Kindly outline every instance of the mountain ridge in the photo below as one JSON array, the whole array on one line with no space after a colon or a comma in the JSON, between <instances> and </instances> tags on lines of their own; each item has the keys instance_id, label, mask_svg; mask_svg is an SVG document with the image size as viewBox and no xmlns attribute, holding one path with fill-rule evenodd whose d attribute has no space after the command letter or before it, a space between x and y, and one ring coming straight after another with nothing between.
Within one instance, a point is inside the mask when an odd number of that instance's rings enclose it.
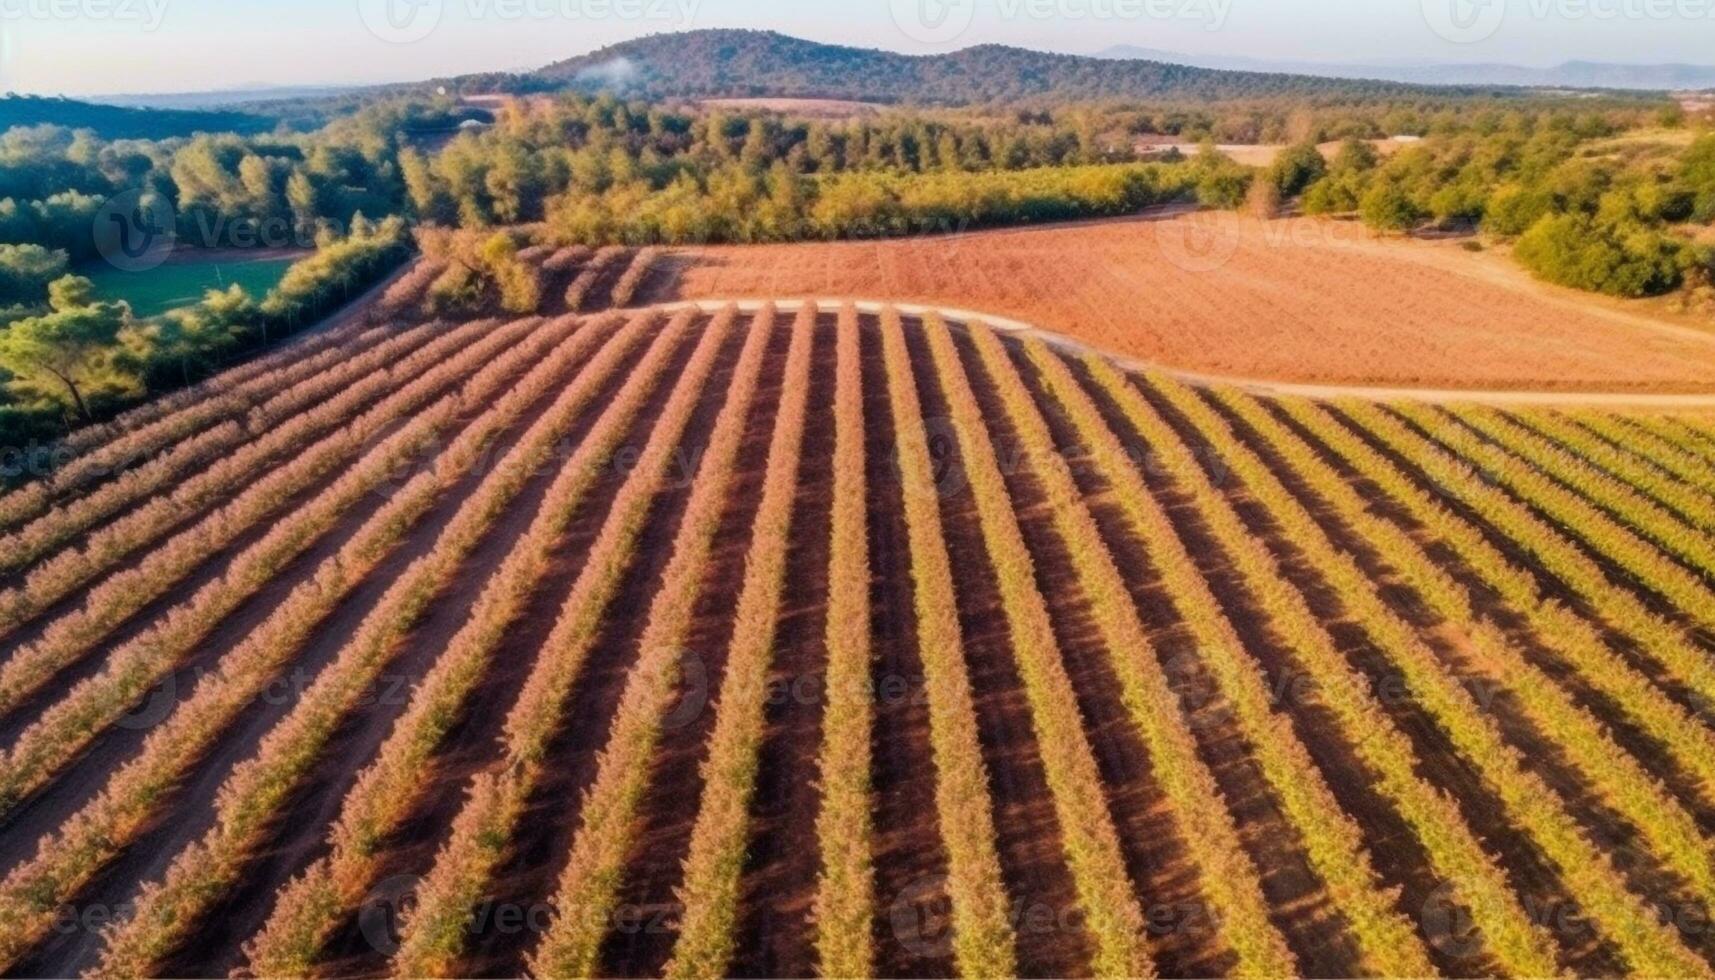
<instances>
[{"instance_id":1,"label":"mountain ridge","mask_svg":"<svg viewBox=\"0 0 1715 980\"><path fill-rule=\"evenodd\" d=\"M1422 87L1393 82L1212 69L1150 60L1115 60L992 44L978 45L941 54L915 55L812 41L769 31L730 29L705 30L647 35L545 66L521 78L574 87L616 89L643 95L678 97L762 97L838 98L893 103L963 104L1020 101L1041 97L1086 99L1171 97L1225 99L1289 94L1329 96L1503 94L1483 86Z\"/></svg>"},{"instance_id":2,"label":"mountain ridge","mask_svg":"<svg viewBox=\"0 0 1715 980\"><path fill-rule=\"evenodd\" d=\"M1500 62L1466 63L1349 63L1218 55L1197 55L1125 44L1109 46L1091 56L1105 60L1155 60L1214 70L1247 71L1342 79L1369 79L1417 85L1462 85L1540 87L1658 91L1715 87L1715 67L1682 63L1630 63L1571 60L1543 68Z\"/></svg>"}]
</instances>

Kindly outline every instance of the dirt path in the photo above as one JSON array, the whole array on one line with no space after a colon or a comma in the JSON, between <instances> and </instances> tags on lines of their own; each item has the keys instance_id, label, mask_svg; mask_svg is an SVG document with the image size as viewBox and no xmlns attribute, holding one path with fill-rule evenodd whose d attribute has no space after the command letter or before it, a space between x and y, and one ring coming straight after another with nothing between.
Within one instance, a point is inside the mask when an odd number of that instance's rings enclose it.
<instances>
[{"instance_id":1,"label":"dirt path","mask_svg":"<svg viewBox=\"0 0 1715 980\"><path fill-rule=\"evenodd\" d=\"M1038 337L1060 351L1075 354L1098 353L1109 357L1125 371L1155 370L1199 386L1232 386L1257 395L1331 400L1349 398L1371 401L1410 400L1437 403L1469 403L1515 407L1528 406L1637 408L1665 410L1692 410L1715 409L1715 393L1639 393L1615 391L1534 391L1510 389L1459 389L1296 383L1202 373L1117 356L1061 334L1019 320L966 309L837 297L819 297L807 300L776 300L774 305L783 312L794 311L805 302L814 302L819 310L835 311L850 301L862 312L873 313L891 305L909 318L934 310L950 323L981 323L1005 333ZM688 308L714 311L733 303L746 312L760 307L764 300L682 300L658 305L667 312Z\"/></svg>"}]
</instances>

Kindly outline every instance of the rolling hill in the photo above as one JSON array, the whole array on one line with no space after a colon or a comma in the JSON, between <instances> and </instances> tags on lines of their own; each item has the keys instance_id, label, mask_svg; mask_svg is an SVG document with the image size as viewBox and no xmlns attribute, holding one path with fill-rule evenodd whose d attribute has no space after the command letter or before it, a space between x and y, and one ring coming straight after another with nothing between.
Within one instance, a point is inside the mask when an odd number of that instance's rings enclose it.
<instances>
[{"instance_id":1,"label":"rolling hill","mask_svg":"<svg viewBox=\"0 0 1715 980\"><path fill-rule=\"evenodd\" d=\"M1715 88L1715 67L1675 63L1645 64L1569 61L1544 68L1504 63L1354 63L1259 59L1231 56L1193 54L1118 44L1097 53L1096 57L1120 60L1151 60L1218 70L1296 74L1326 78L1375 79L1422 85L1495 85L1537 87L1655 90Z\"/></svg>"},{"instance_id":2,"label":"rolling hill","mask_svg":"<svg viewBox=\"0 0 1715 980\"><path fill-rule=\"evenodd\" d=\"M524 79L576 87L615 89L642 96L713 97L808 97L939 104L962 104L1047 98L1172 98L1227 99L1284 95L1342 97L1410 94L1426 90L1391 82L1317 78L1289 74L1222 71L1144 60L1118 60L1049 53L998 45L980 45L944 54L918 56L814 42L767 31L717 29L653 35L610 46L541 68ZM1494 94L1493 89L1438 89L1435 94Z\"/></svg>"},{"instance_id":3,"label":"rolling hill","mask_svg":"<svg viewBox=\"0 0 1715 980\"><path fill-rule=\"evenodd\" d=\"M275 124L275 118L246 112L142 108L98 104L62 98L13 95L9 93L0 98L0 133L15 126L51 124L77 129L90 129L109 139L160 139L202 132L227 132L252 133L269 131Z\"/></svg>"}]
</instances>

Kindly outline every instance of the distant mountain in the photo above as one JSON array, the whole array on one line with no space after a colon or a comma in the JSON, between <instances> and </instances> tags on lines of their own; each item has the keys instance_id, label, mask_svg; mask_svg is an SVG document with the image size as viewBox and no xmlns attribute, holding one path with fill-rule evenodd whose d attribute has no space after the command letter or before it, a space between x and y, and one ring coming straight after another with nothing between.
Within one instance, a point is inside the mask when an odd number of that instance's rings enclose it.
<instances>
[{"instance_id":1,"label":"distant mountain","mask_svg":"<svg viewBox=\"0 0 1715 980\"><path fill-rule=\"evenodd\" d=\"M109 139L147 138L156 139L190 135L197 132L227 132L252 133L270 130L276 123L272 117L244 112L223 112L140 108L98 104L61 98L7 94L0 98L0 133L15 126L51 124L77 129L90 129Z\"/></svg>"},{"instance_id":2,"label":"distant mountain","mask_svg":"<svg viewBox=\"0 0 1715 980\"><path fill-rule=\"evenodd\" d=\"M921 56L819 43L765 31L719 29L654 35L628 41L545 67L524 77L532 81L592 89L613 89L646 96L839 98L868 101L964 104L1039 98L1188 98L1221 99L1290 95L1347 96L1421 94L1421 90L1394 82L1315 78L1292 74L1218 70L1152 60L1118 60L1050 53L997 45L982 45L944 54ZM1484 89L1467 87L1437 94L1480 94Z\"/></svg>"},{"instance_id":3,"label":"distant mountain","mask_svg":"<svg viewBox=\"0 0 1715 980\"><path fill-rule=\"evenodd\" d=\"M1650 91L1715 88L1715 67L1683 64L1631 64L1570 61L1546 69L1498 63L1365 64L1256 59L1235 56L1195 55L1119 44L1097 53L1095 57L1113 60L1142 60L1163 61L1216 70L1281 73L1328 78L1372 79L1420 85L1503 86L1643 90Z\"/></svg>"},{"instance_id":4,"label":"distant mountain","mask_svg":"<svg viewBox=\"0 0 1715 980\"><path fill-rule=\"evenodd\" d=\"M281 86L257 84L223 89L197 92L91 96L87 101L103 104L139 108L172 109L204 109L230 107L269 101L304 99L339 95L358 90L365 86Z\"/></svg>"}]
</instances>

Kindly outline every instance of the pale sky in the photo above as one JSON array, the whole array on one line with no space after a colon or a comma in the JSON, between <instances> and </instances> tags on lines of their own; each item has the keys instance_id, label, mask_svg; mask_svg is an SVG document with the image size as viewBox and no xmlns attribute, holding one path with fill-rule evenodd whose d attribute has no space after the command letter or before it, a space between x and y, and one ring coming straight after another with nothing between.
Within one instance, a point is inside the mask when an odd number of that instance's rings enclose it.
<instances>
[{"instance_id":1,"label":"pale sky","mask_svg":"<svg viewBox=\"0 0 1715 980\"><path fill-rule=\"evenodd\" d=\"M1715 63L1715 0L233 0L0 0L0 90L73 95L210 90L264 84L331 84L410 80L475 71L527 69L645 33L712 27L768 28L816 40L916 52L942 51L990 41L1083 54L1121 43L1188 53L1344 62L1491 61L1543 66L1566 60Z\"/></svg>"}]
</instances>

